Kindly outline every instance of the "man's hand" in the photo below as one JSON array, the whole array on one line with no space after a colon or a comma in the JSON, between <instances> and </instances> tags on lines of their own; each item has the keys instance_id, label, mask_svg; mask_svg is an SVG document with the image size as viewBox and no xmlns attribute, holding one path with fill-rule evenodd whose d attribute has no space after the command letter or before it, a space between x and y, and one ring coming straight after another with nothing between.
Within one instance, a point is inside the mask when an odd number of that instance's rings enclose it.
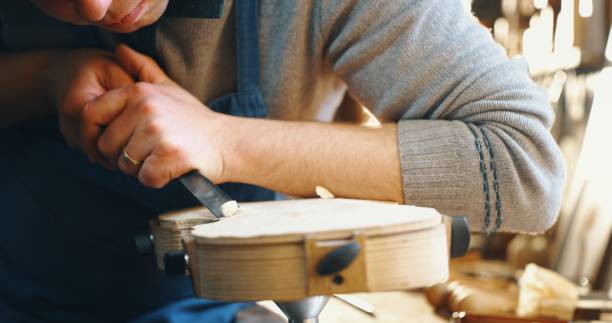
<instances>
[{"instance_id":1,"label":"man's hand","mask_svg":"<svg viewBox=\"0 0 612 323\"><path fill-rule=\"evenodd\" d=\"M210 110L196 98L173 82L152 59L135 51L124 45L120 45L116 52L117 61L139 82L103 94L85 106L82 116L84 120L83 135L89 138L96 136L99 131L99 125L108 125L95 144L88 142L85 151L93 158L93 151L97 150L110 162L114 163L124 173L135 176L145 185L157 188L165 186L169 181L193 169L197 169L215 182L222 181L223 172L222 143L223 135L218 132L223 116ZM123 157L123 150L139 164L135 165L126 162Z\"/></svg>"},{"instance_id":2,"label":"man's hand","mask_svg":"<svg viewBox=\"0 0 612 323\"><path fill-rule=\"evenodd\" d=\"M98 152L94 145L98 138L104 125L100 123L90 123L83 115L90 102L108 91L130 85L134 83L131 77L119 64L114 58L112 53L99 50L81 50L58 53L58 59L46 72L47 94L53 104L57 107L60 126L61 131L69 145L84 150L92 162L97 162L107 167L111 166Z\"/></svg>"}]
</instances>

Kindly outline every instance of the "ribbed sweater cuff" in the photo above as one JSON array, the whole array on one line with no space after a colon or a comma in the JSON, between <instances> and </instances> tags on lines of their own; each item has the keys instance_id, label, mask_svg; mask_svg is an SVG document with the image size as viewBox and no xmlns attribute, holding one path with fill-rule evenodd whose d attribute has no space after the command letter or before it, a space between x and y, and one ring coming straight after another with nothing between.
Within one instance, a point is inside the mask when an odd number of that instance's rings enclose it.
<instances>
[{"instance_id":1,"label":"ribbed sweater cuff","mask_svg":"<svg viewBox=\"0 0 612 323\"><path fill-rule=\"evenodd\" d=\"M474 137L465 123L457 121L435 120L401 120L398 126L398 137L400 161L402 170L405 203L414 205L431 207L435 206L438 211L447 215L464 215L468 217L472 230L482 230L484 215L484 198L482 176L479 155L475 147ZM450 214L451 210L460 210L461 214ZM472 201L483 201L476 204Z\"/></svg>"}]
</instances>

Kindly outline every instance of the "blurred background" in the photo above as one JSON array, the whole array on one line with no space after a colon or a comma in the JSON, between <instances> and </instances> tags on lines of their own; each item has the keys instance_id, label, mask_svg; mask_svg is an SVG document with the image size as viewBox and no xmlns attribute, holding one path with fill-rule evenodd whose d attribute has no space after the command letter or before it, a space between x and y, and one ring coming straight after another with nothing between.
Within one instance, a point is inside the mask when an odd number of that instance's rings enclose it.
<instances>
[{"instance_id":1,"label":"blurred background","mask_svg":"<svg viewBox=\"0 0 612 323\"><path fill-rule=\"evenodd\" d=\"M483 256L505 259L520 268L530 261L554 269L576 283L602 289L610 288L610 259L610 237L612 225L612 32L612 0L505 0L499 1L479 0L474 2L466 1L466 8L472 11L482 24L491 29L494 39L505 48L509 57L522 56L527 60L533 79L547 90L549 99L557 117L552 131L566 158L567 179L563 206L558 223L544 236L527 237L508 235L480 237Z\"/></svg>"},{"instance_id":2,"label":"blurred background","mask_svg":"<svg viewBox=\"0 0 612 323\"><path fill-rule=\"evenodd\" d=\"M586 299L604 299L612 297L612 238L612 0L464 0L465 7L477 17L481 24L490 29L495 41L504 48L509 57L521 57L526 58L533 80L545 88L556 117L552 132L560 146L566 159L567 177L562 209L557 224L544 235L530 236L509 234L475 235L471 255L453 264L454 274L486 279L469 282L476 284L474 289L491 287L505 279L507 284L506 291L515 290L499 296L508 302L489 308L481 304L463 304L455 299L449 311L486 314L502 313L515 314L523 301L520 276L525 273L526 265L532 263L555 272L577 286L579 305ZM583 319L612 319L608 316L582 313ZM580 319L580 312L590 311L577 306L578 312L572 314L574 319ZM553 313L540 313L550 317L564 317ZM503 278L497 281L485 281L492 277ZM539 311L546 311L541 303ZM542 299L530 299L536 303Z\"/></svg>"}]
</instances>

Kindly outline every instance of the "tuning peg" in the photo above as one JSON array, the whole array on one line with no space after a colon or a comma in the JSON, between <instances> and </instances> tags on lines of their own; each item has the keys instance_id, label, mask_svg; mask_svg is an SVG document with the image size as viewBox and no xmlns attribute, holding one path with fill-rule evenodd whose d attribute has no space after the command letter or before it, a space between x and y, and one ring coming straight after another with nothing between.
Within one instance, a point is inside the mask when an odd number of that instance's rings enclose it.
<instances>
[{"instance_id":1,"label":"tuning peg","mask_svg":"<svg viewBox=\"0 0 612 323\"><path fill-rule=\"evenodd\" d=\"M465 216L453 216L451 224L451 232L450 255L451 258L461 257L465 255L469 249L470 243L470 235L469 224Z\"/></svg>"},{"instance_id":2,"label":"tuning peg","mask_svg":"<svg viewBox=\"0 0 612 323\"><path fill-rule=\"evenodd\" d=\"M153 244L154 237L152 233L148 231L144 231L146 232L141 232L134 235L133 238L135 244L138 252L141 254L146 254L144 255L152 254L153 252L154 245Z\"/></svg>"}]
</instances>

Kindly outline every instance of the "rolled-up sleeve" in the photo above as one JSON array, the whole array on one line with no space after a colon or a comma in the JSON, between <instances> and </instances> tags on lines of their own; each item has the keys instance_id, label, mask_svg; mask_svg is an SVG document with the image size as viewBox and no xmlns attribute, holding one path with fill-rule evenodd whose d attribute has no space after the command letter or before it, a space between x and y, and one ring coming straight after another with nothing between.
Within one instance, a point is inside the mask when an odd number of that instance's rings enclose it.
<instances>
[{"instance_id":1,"label":"rolled-up sleeve","mask_svg":"<svg viewBox=\"0 0 612 323\"><path fill-rule=\"evenodd\" d=\"M322 0L320 7L321 31L325 40L324 55L330 71L339 76L348 86L348 91L382 121L398 123L398 142L405 203L433 207L448 215L467 215L474 229L531 232L543 232L555 222L559 209L565 175L565 168L561 153L549 132L554 116L545 92L531 81L525 62L519 59L509 60L501 47L492 40L489 32L464 10L460 1L446 0L410 1Z\"/></svg>"}]
</instances>

